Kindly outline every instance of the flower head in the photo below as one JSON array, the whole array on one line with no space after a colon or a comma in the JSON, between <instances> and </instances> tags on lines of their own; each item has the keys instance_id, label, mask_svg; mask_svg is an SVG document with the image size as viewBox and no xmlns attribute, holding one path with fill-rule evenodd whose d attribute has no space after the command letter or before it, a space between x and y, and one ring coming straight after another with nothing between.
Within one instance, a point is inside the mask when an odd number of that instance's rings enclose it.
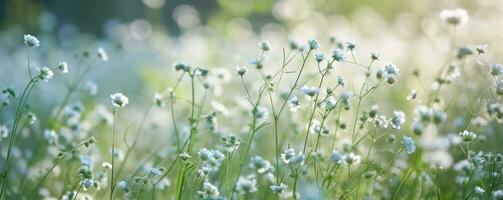
<instances>
[{"instance_id":1,"label":"flower head","mask_svg":"<svg viewBox=\"0 0 503 200\"><path fill-rule=\"evenodd\" d=\"M348 51L353 52L357 47L357 45L353 42L350 41L346 42L346 48Z\"/></svg>"},{"instance_id":2,"label":"flower head","mask_svg":"<svg viewBox=\"0 0 503 200\"><path fill-rule=\"evenodd\" d=\"M332 58L337 61L340 62L346 61L345 60L345 58L343 52L338 49L333 49L332 52Z\"/></svg>"},{"instance_id":3,"label":"flower head","mask_svg":"<svg viewBox=\"0 0 503 200\"><path fill-rule=\"evenodd\" d=\"M469 18L468 13L465 9L458 8L456 9L450 9L452 10L445 9L441 11L439 15L442 20L446 23L454 26L458 26L463 24L467 22Z\"/></svg>"},{"instance_id":4,"label":"flower head","mask_svg":"<svg viewBox=\"0 0 503 200\"><path fill-rule=\"evenodd\" d=\"M394 111L393 113L394 115L392 119L391 118L392 127L396 129L400 129L402 124L406 121L405 118L405 114L401 111Z\"/></svg>"},{"instance_id":5,"label":"flower head","mask_svg":"<svg viewBox=\"0 0 503 200\"><path fill-rule=\"evenodd\" d=\"M154 95L154 104L155 102L156 106L161 107L161 108L165 106L164 95L160 93L156 92Z\"/></svg>"},{"instance_id":6,"label":"flower head","mask_svg":"<svg viewBox=\"0 0 503 200\"><path fill-rule=\"evenodd\" d=\"M24 44L28 47L36 47L40 46L40 42L39 41L36 37L29 34L25 34L24 37Z\"/></svg>"},{"instance_id":7,"label":"flower head","mask_svg":"<svg viewBox=\"0 0 503 200\"><path fill-rule=\"evenodd\" d=\"M349 92L341 92L338 97L338 98L341 103L345 108L346 109L348 110L350 107L352 94Z\"/></svg>"},{"instance_id":8,"label":"flower head","mask_svg":"<svg viewBox=\"0 0 503 200\"><path fill-rule=\"evenodd\" d=\"M237 193L243 194L252 193L257 191L256 180L255 176L254 175L250 175L248 176L239 178L236 184L236 190L239 192Z\"/></svg>"},{"instance_id":9,"label":"flower head","mask_svg":"<svg viewBox=\"0 0 503 200\"><path fill-rule=\"evenodd\" d=\"M65 74L68 73L69 69L68 71L68 66L66 62L60 62L58 65L58 69L63 73Z\"/></svg>"},{"instance_id":10,"label":"flower head","mask_svg":"<svg viewBox=\"0 0 503 200\"><path fill-rule=\"evenodd\" d=\"M53 78L54 74L52 70L50 68L46 67L42 67L39 71L40 73L39 75L40 79L47 82L49 80Z\"/></svg>"},{"instance_id":11,"label":"flower head","mask_svg":"<svg viewBox=\"0 0 503 200\"><path fill-rule=\"evenodd\" d=\"M98 47L97 54L98 58L105 62L109 60L107 52L101 47L99 49Z\"/></svg>"},{"instance_id":12,"label":"flower head","mask_svg":"<svg viewBox=\"0 0 503 200\"><path fill-rule=\"evenodd\" d=\"M259 45L260 49L264 51L268 51L271 50L271 46L269 42L270 41L265 40L267 41L263 41L259 43Z\"/></svg>"},{"instance_id":13,"label":"flower head","mask_svg":"<svg viewBox=\"0 0 503 200\"><path fill-rule=\"evenodd\" d=\"M331 157L332 161L338 164L345 164L346 162L346 160L347 154L346 154L342 152L337 151L339 150L334 150L331 155Z\"/></svg>"},{"instance_id":14,"label":"flower head","mask_svg":"<svg viewBox=\"0 0 503 200\"><path fill-rule=\"evenodd\" d=\"M416 149L414 140L411 137L407 136L403 136L403 143L405 147L406 152L409 154L410 154L414 153Z\"/></svg>"},{"instance_id":15,"label":"flower head","mask_svg":"<svg viewBox=\"0 0 503 200\"><path fill-rule=\"evenodd\" d=\"M209 199L218 198L220 194L218 188L214 185L208 182L204 182L201 190L197 191L198 196L202 199Z\"/></svg>"},{"instance_id":16,"label":"flower head","mask_svg":"<svg viewBox=\"0 0 503 200\"><path fill-rule=\"evenodd\" d=\"M357 155L352 152L351 153L350 152L346 158L346 162L351 165L355 165L360 163L361 161L361 156L359 155Z\"/></svg>"},{"instance_id":17,"label":"flower head","mask_svg":"<svg viewBox=\"0 0 503 200\"><path fill-rule=\"evenodd\" d=\"M319 93L319 88L315 87L310 87L305 85L301 87L302 92L307 95L311 97L312 97L317 94Z\"/></svg>"},{"instance_id":18,"label":"flower head","mask_svg":"<svg viewBox=\"0 0 503 200\"><path fill-rule=\"evenodd\" d=\"M396 83L395 82L399 75L399 68L395 65L391 63L388 64L383 67L383 68L378 71L376 76L379 78L384 78L390 84Z\"/></svg>"},{"instance_id":19,"label":"flower head","mask_svg":"<svg viewBox=\"0 0 503 200\"><path fill-rule=\"evenodd\" d=\"M303 152L298 152L298 153L292 148L287 148L281 155L281 160L286 164L298 164L303 165L305 157L302 153Z\"/></svg>"},{"instance_id":20,"label":"flower head","mask_svg":"<svg viewBox=\"0 0 503 200\"><path fill-rule=\"evenodd\" d=\"M112 100L112 105L118 108L120 108L126 106L129 102L129 101L128 97L127 97L121 93L115 93L110 96Z\"/></svg>"},{"instance_id":21,"label":"flower head","mask_svg":"<svg viewBox=\"0 0 503 200\"><path fill-rule=\"evenodd\" d=\"M308 41L308 45L311 50L314 50L320 48L320 46L317 40L313 39L309 39Z\"/></svg>"},{"instance_id":22,"label":"flower head","mask_svg":"<svg viewBox=\"0 0 503 200\"><path fill-rule=\"evenodd\" d=\"M297 96L294 96L290 98L289 103L290 110L293 112L295 112L300 108L300 104L299 100Z\"/></svg>"},{"instance_id":23,"label":"flower head","mask_svg":"<svg viewBox=\"0 0 503 200\"><path fill-rule=\"evenodd\" d=\"M129 191L129 187L127 182L125 181L120 181L117 186L118 186L119 189L124 192L128 192Z\"/></svg>"},{"instance_id":24,"label":"flower head","mask_svg":"<svg viewBox=\"0 0 503 200\"><path fill-rule=\"evenodd\" d=\"M6 138L7 137L9 132L8 128L4 125L0 125L0 142L2 138Z\"/></svg>"},{"instance_id":25,"label":"flower head","mask_svg":"<svg viewBox=\"0 0 503 200\"><path fill-rule=\"evenodd\" d=\"M503 74L503 65L501 64L495 64L491 65L491 75L496 76L502 76Z\"/></svg>"},{"instance_id":26,"label":"flower head","mask_svg":"<svg viewBox=\"0 0 503 200\"><path fill-rule=\"evenodd\" d=\"M248 72L248 70L246 66L237 66L236 69L237 67L237 72L239 76L242 76Z\"/></svg>"},{"instance_id":27,"label":"flower head","mask_svg":"<svg viewBox=\"0 0 503 200\"><path fill-rule=\"evenodd\" d=\"M325 59L325 55L322 53L317 53L315 56L315 60L319 63L323 61Z\"/></svg>"},{"instance_id":28,"label":"flower head","mask_svg":"<svg viewBox=\"0 0 503 200\"><path fill-rule=\"evenodd\" d=\"M105 170L111 170L113 166L109 163L108 162L104 162L103 161L102 166Z\"/></svg>"},{"instance_id":29,"label":"flower head","mask_svg":"<svg viewBox=\"0 0 503 200\"><path fill-rule=\"evenodd\" d=\"M465 131L459 133L459 134L463 140L463 141L468 142L469 142L475 139L477 135L474 133L470 131L465 130Z\"/></svg>"},{"instance_id":30,"label":"flower head","mask_svg":"<svg viewBox=\"0 0 503 200\"><path fill-rule=\"evenodd\" d=\"M270 173L272 173L274 170L273 166L271 164L268 160L264 160L262 157L258 156L252 156L250 160L250 165L249 163L250 168L256 169L259 174Z\"/></svg>"},{"instance_id":31,"label":"flower head","mask_svg":"<svg viewBox=\"0 0 503 200\"><path fill-rule=\"evenodd\" d=\"M54 144L58 141L58 137L57 133L53 130L45 130L44 133L44 139L50 144Z\"/></svg>"},{"instance_id":32,"label":"flower head","mask_svg":"<svg viewBox=\"0 0 503 200\"><path fill-rule=\"evenodd\" d=\"M282 183L278 184L280 185L271 185L270 187L273 193L282 193L286 190L287 186L286 184Z\"/></svg>"}]
</instances>

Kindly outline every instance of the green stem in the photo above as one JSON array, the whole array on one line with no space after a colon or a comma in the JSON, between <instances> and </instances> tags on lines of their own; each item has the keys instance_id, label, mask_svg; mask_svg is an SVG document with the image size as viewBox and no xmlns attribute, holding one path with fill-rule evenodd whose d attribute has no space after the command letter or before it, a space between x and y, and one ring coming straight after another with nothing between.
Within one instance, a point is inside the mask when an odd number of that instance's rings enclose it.
<instances>
[{"instance_id":1,"label":"green stem","mask_svg":"<svg viewBox=\"0 0 503 200\"><path fill-rule=\"evenodd\" d=\"M117 122L118 114L118 108L115 108L114 113L114 123L112 135L112 150L111 161L112 167L111 171L110 190L110 200L112 200L115 186L114 181L114 177L115 159L115 138Z\"/></svg>"},{"instance_id":2,"label":"green stem","mask_svg":"<svg viewBox=\"0 0 503 200\"><path fill-rule=\"evenodd\" d=\"M31 88L32 86L35 82L37 77L31 79L24 89L19 103L18 104L16 110L15 118L13 127L10 135L7 153L3 172L0 178L2 178L2 184L0 192L0 200L2 199L4 193L6 188L6 184L10 161L11 159L12 150L14 146L17 130L19 123L21 114L21 110L22 110L26 103L26 98L27 100L30 92L31 92Z\"/></svg>"}]
</instances>

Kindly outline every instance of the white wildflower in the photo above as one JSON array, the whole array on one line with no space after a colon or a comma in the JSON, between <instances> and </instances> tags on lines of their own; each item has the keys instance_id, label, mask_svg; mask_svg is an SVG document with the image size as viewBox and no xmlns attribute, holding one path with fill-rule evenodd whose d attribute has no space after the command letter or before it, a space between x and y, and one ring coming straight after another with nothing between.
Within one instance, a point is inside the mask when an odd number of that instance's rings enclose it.
<instances>
[{"instance_id":1,"label":"white wildflower","mask_svg":"<svg viewBox=\"0 0 503 200\"><path fill-rule=\"evenodd\" d=\"M64 74L65 74L69 72L68 68L68 64L65 62L60 62L58 65L58 69Z\"/></svg>"},{"instance_id":2,"label":"white wildflower","mask_svg":"<svg viewBox=\"0 0 503 200\"><path fill-rule=\"evenodd\" d=\"M113 101L111 101L114 107L120 108L126 106L129 102L129 101L128 97L127 97L121 93L115 93L110 96L112 100Z\"/></svg>"},{"instance_id":3,"label":"white wildflower","mask_svg":"<svg viewBox=\"0 0 503 200\"><path fill-rule=\"evenodd\" d=\"M53 78L54 74L52 70L50 68L46 67L43 67L39 69L40 74L39 75L40 79L47 82L49 80Z\"/></svg>"},{"instance_id":4,"label":"white wildflower","mask_svg":"<svg viewBox=\"0 0 503 200\"><path fill-rule=\"evenodd\" d=\"M109 60L109 58L107 52L103 49L105 48L100 47L99 49L98 47L97 54L98 58L105 62Z\"/></svg>"},{"instance_id":5,"label":"white wildflower","mask_svg":"<svg viewBox=\"0 0 503 200\"><path fill-rule=\"evenodd\" d=\"M446 9L442 10L439 15L442 20L448 24L455 26L461 25L466 23L469 19L468 12L464 9L459 8L455 9L450 9L452 10Z\"/></svg>"},{"instance_id":6,"label":"white wildflower","mask_svg":"<svg viewBox=\"0 0 503 200\"><path fill-rule=\"evenodd\" d=\"M36 37L29 34L25 34L24 37L24 44L28 47L36 47L40 46L40 42L39 41Z\"/></svg>"}]
</instances>

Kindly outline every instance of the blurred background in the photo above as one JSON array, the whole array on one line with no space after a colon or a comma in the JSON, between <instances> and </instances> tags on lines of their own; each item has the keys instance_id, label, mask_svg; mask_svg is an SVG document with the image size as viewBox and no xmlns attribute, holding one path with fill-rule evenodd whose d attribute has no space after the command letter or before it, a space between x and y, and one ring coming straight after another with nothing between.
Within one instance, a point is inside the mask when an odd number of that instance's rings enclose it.
<instances>
[{"instance_id":1,"label":"blurred background","mask_svg":"<svg viewBox=\"0 0 503 200\"><path fill-rule=\"evenodd\" d=\"M489 44L488 60L496 60L493 56L503 52L502 48L493 48L491 44L502 40L503 20L498 20L503 13L503 2L490 0L450 0L446 1L428 0L419 1L371 0L252 0L82 0L0 0L0 86L11 86L19 91L27 76L26 49L22 44L23 34L32 34L40 39L42 46L31 52L31 62L33 67L54 66L65 60L70 66L70 73L91 64L93 68L84 82L99 89L93 93L93 99L104 102L110 92L119 91L130 94L132 102L149 102L154 91L162 91L177 79L171 64L180 61L212 69L214 73L224 78L233 75L236 65L247 65L258 53L258 42L268 39L273 48L269 61L271 66L280 62L282 48L287 48L289 38L304 44L307 39L316 38L321 44L321 52L328 53L333 46L330 41L334 39L340 42L353 41L359 46L355 57L365 63L372 51L380 54L384 63L391 60L399 66L405 78L415 69L435 70L445 63L445 57L453 46L467 46L472 47L483 44ZM64 79L46 83L35 93L37 101L33 103L41 112L54 106L54 97L58 98L65 89L65 77L56 75L55 79ZM470 22L454 31L439 19L438 13L443 9L466 8L470 16ZM100 46L108 52L109 62L100 62L95 58L82 63L79 58L84 52L94 56ZM348 66L338 71L349 79L350 87L362 80L363 76ZM418 86L416 82L404 78L401 85L393 88L403 94Z\"/></svg>"},{"instance_id":2,"label":"blurred background","mask_svg":"<svg viewBox=\"0 0 503 200\"><path fill-rule=\"evenodd\" d=\"M483 44L490 45L486 60L499 61L494 55L502 54L503 48L493 48L492 44L502 40L503 20L498 20L503 14L503 2L490 0L449 0L445 1L429 0L415 1L373 0L207 0L24 0L0 0L0 87L8 86L20 91L27 78L26 49L22 43L23 34L37 35L42 45L30 52L32 66L36 68L46 66L54 67L63 60L69 64L70 76L55 75L55 80L43 84L33 93L35 101L29 104L40 113L49 113L63 98L65 83L72 79L77 71L88 66L93 67L81 85L82 96L71 101L80 100L89 104L108 102L108 94L119 91L129 95L131 102L140 107L151 101L152 94L174 84L178 76L172 67L173 62L179 61L211 69L224 83L228 83L238 65L248 65L258 54L258 42L268 39L273 48L267 62L272 70L281 62L282 48L288 48L288 40L294 40L304 45L308 38L316 38L321 44L320 52L329 54L334 40L339 42L352 41L357 44L356 59L367 62L372 51L380 54L382 59L377 65L392 61L401 68L401 82L391 89L394 95L387 96L391 102L399 101L404 109L413 110L401 97L408 94L411 89L420 87L416 80L407 78L416 68L429 72L439 69L454 46L474 47ZM471 20L454 32L438 17L441 9L466 8ZM337 74L348 78L349 89L363 81L363 73L351 67L340 67ZM95 57L99 47L104 48L109 58L109 62L101 62ZM92 59L82 62L81 57L86 53L92 55ZM216 97L222 94L223 87L216 87ZM433 76L424 76L424 83L429 84ZM242 92L241 88L227 88L227 90Z\"/></svg>"}]
</instances>

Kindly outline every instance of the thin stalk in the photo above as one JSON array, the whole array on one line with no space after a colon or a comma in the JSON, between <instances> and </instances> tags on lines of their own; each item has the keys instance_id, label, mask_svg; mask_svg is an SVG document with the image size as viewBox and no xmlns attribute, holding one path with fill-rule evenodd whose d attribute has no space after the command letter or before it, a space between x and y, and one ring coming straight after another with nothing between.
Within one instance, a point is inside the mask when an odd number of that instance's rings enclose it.
<instances>
[{"instance_id":1,"label":"thin stalk","mask_svg":"<svg viewBox=\"0 0 503 200\"><path fill-rule=\"evenodd\" d=\"M403 186L406 182L414 170L412 169L410 169L410 170L407 174L403 181L400 184L397 190L394 195L392 200L396 199L398 196Z\"/></svg>"},{"instance_id":2,"label":"thin stalk","mask_svg":"<svg viewBox=\"0 0 503 200\"><path fill-rule=\"evenodd\" d=\"M115 186L114 181L114 177L115 159L115 138L118 114L118 108L115 108L114 113L114 122L112 136L112 150L111 161L112 167L111 171L110 190L110 200L112 200Z\"/></svg>"},{"instance_id":3,"label":"thin stalk","mask_svg":"<svg viewBox=\"0 0 503 200\"><path fill-rule=\"evenodd\" d=\"M26 86L23 91L20 101L17 106L16 111L14 123L10 136L9 141L6 159L4 163L5 163L3 172L0 178L2 178L2 184L0 192L0 200L2 199L4 193L6 188L6 184L10 161L11 159L12 150L14 146L17 130L19 123L21 115L21 111L25 105L29 95L32 85L36 82L38 77L37 77L30 79L29 83Z\"/></svg>"},{"instance_id":4,"label":"thin stalk","mask_svg":"<svg viewBox=\"0 0 503 200\"><path fill-rule=\"evenodd\" d=\"M55 159L54 163L53 164L49 169L42 177L37 183L33 189L30 193L29 200L33 198L36 192L43 182L59 163L61 163L67 155L67 154L76 150L85 144L87 142L81 142L81 143L74 147L74 148L67 152L62 152L62 156Z\"/></svg>"},{"instance_id":5,"label":"thin stalk","mask_svg":"<svg viewBox=\"0 0 503 200\"><path fill-rule=\"evenodd\" d=\"M128 147L124 157L122 161L121 165L118 169L116 176L117 179L120 179L120 176L129 157L134 148L136 147L138 139L143 128L144 124L145 121L152 107L152 105L149 105L149 106L144 113L138 129L132 144Z\"/></svg>"}]
</instances>

